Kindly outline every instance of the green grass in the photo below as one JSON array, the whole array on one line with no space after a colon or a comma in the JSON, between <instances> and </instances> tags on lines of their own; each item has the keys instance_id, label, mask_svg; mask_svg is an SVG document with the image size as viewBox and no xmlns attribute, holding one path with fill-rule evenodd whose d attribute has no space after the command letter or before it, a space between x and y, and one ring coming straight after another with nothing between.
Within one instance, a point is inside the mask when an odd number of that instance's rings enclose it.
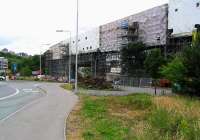
<instances>
[{"instance_id":1,"label":"green grass","mask_svg":"<svg viewBox=\"0 0 200 140\"><path fill-rule=\"evenodd\" d=\"M79 104L80 108L73 112L70 117L74 117L74 121L69 121L69 127L72 127L72 131L68 131L68 139L71 140L81 139L86 140L200 140L200 102L198 99L178 96L171 97L165 96L156 97L144 94L137 94L128 96L120 97L92 97L88 96L80 95L80 102ZM79 136L74 137L73 133Z\"/></svg>"},{"instance_id":2,"label":"green grass","mask_svg":"<svg viewBox=\"0 0 200 140\"><path fill-rule=\"evenodd\" d=\"M67 83L62 85L61 86L61 87L67 90L71 90L70 91L74 89L74 86L71 84Z\"/></svg>"}]
</instances>

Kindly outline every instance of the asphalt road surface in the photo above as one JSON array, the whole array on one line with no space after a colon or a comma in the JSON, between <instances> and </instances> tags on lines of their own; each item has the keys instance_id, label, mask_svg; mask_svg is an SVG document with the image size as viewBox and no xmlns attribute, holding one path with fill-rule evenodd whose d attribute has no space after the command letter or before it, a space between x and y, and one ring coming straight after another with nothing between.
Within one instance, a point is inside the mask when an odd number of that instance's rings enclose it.
<instances>
[{"instance_id":1,"label":"asphalt road surface","mask_svg":"<svg viewBox=\"0 0 200 140\"><path fill-rule=\"evenodd\" d=\"M13 88L8 86L7 83L3 82L0 82L0 98L1 98L12 95L12 94L16 92L17 91Z\"/></svg>"},{"instance_id":2,"label":"asphalt road surface","mask_svg":"<svg viewBox=\"0 0 200 140\"><path fill-rule=\"evenodd\" d=\"M65 128L65 120L68 115L78 100L77 96L71 93L66 91L59 87L59 84L51 83L24 82L9 82L5 83L8 88L12 89L19 90L18 94L9 98L3 99L5 100L0 100L0 140L65 140L64 130ZM3 94L2 92L8 90L0 88L0 93Z\"/></svg>"}]
</instances>

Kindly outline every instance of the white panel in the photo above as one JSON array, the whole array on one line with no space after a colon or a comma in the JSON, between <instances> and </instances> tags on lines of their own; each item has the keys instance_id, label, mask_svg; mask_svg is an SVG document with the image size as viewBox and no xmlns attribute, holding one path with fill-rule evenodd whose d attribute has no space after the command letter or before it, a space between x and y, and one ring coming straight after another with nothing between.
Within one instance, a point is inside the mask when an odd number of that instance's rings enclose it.
<instances>
[{"instance_id":1,"label":"white panel","mask_svg":"<svg viewBox=\"0 0 200 140\"><path fill-rule=\"evenodd\" d=\"M197 5L198 1L200 4L200 0L169 0L169 29L173 29L174 30L173 35L191 34L192 30L194 29L194 25L196 24L200 24L200 5L198 8ZM179 11L175 11L176 8Z\"/></svg>"},{"instance_id":2,"label":"white panel","mask_svg":"<svg viewBox=\"0 0 200 140\"><path fill-rule=\"evenodd\" d=\"M84 53L96 51L99 47L99 28L95 28L95 29L88 31L79 35L79 39L78 48L79 53ZM72 54L75 54L76 50L75 36L74 38L73 36L72 40L72 44L71 51L72 49Z\"/></svg>"}]
</instances>

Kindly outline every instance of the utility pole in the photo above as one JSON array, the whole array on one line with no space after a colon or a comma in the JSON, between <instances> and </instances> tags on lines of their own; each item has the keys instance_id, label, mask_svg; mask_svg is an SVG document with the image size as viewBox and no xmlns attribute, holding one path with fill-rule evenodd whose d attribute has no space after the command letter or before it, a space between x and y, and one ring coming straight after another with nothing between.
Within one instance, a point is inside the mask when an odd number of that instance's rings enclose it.
<instances>
[{"instance_id":1,"label":"utility pole","mask_svg":"<svg viewBox=\"0 0 200 140\"><path fill-rule=\"evenodd\" d=\"M77 19L76 26L76 55L75 70L75 93L77 93L78 89L78 83L77 85L78 81L78 37L79 29L78 31L79 25L79 0L77 0L77 14L76 21Z\"/></svg>"}]
</instances>

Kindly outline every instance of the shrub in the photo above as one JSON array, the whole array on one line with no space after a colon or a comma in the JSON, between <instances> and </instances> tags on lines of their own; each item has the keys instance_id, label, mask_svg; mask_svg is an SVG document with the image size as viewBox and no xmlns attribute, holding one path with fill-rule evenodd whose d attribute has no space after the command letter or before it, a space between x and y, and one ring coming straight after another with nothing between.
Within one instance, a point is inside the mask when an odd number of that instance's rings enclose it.
<instances>
[{"instance_id":1,"label":"shrub","mask_svg":"<svg viewBox=\"0 0 200 140\"><path fill-rule=\"evenodd\" d=\"M111 83L106 81L104 78L93 78L87 77L85 78L79 78L79 86L86 89L101 89L99 90L107 89L111 89L113 88Z\"/></svg>"},{"instance_id":2,"label":"shrub","mask_svg":"<svg viewBox=\"0 0 200 140\"><path fill-rule=\"evenodd\" d=\"M178 83L182 81L183 81L185 72L186 72L186 70L185 66L184 66L181 58L179 57L177 57L169 63L165 66L164 65L161 69L161 74L172 82L174 83Z\"/></svg>"}]
</instances>

